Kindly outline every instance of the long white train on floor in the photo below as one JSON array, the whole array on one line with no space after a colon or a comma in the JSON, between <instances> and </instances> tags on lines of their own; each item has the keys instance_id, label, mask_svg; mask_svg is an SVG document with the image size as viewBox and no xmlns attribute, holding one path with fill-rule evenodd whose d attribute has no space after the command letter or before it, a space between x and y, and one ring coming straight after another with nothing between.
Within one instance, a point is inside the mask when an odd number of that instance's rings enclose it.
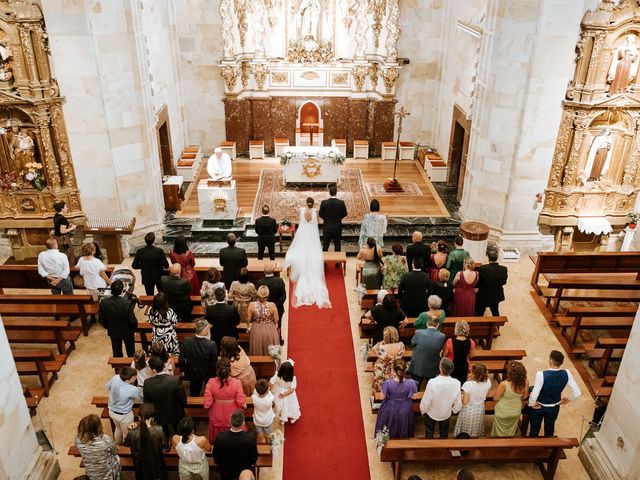
<instances>
[{"instance_id":1,"label":"long white train on floor","mask_svg":"<svg viewBox=\"0 0 640 480\"><path fill-rule=\"evenodd\" d=\"M335 156L340 154L336 149L329 147L322 147L307 146L303 147L285 147L282 154L288 157L286 162L283 166L283 180L284 184L293 183L338 183L340 180L340 164L335 161Z\"/></svg>"}]
</instances>

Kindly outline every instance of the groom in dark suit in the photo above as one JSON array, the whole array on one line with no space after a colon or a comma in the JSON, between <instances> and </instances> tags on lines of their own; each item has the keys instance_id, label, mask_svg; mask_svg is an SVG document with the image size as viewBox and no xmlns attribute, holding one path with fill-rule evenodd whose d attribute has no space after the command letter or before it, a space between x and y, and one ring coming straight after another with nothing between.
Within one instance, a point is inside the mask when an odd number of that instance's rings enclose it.
<instances>
[{"instance_id":1,"label":"groom in dark suit","mask_svg":"<svg viewBox=\"0 0 640 480\"><path fill-rule=\"evenodd\" d=\"M269 207L265 204L262 208L262 216L255 220L255 230L258 237L257 244L258 242L258 259L262 260L264 256L264 251L267 247L270 260L275 260L275 236L278 229L276 220L269 216Z\"/></svg>"},{"instance_id":2,"label":"groom in dark suit","mask_svg":"<svg viewBox=\"0 0 640 480\"><path fill-rule=\"evenodd\" d=\"M333 239L334 245L334 251L341 251L342 221L347 215L347 211L345 202L336 198L337 192L337 186L333 183L329 188L330 199L322 200L318 214L323 220L323 251L328 251L330 243Z\"/></svg>"}]
</instances>

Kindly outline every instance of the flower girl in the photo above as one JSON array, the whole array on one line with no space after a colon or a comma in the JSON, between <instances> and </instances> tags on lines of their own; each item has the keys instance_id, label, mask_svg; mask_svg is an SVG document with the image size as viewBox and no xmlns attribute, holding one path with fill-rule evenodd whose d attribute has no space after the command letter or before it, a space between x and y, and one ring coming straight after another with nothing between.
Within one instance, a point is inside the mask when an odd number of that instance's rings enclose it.
<instances>
[{"instance_id":1,"label":"flower girl","mask_svg":"<svg viewBox=\"0 0 640 480\"><path fill-rule=\"evenodd\" d=\"M297 383L294 374L294 361L288 358L280 367L277 372L270 380L275 400L276 412L280 417L282 423L289 421L294 424L301 416L300 408L296 392Z\"/></svg>"}]
</instances>

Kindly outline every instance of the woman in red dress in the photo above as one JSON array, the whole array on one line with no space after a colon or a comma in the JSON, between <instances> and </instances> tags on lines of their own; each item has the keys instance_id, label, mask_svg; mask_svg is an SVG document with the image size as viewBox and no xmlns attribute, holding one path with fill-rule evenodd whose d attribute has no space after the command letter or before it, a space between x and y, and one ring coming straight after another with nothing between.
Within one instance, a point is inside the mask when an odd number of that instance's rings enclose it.
<instances>
[{"instance_id":1,"label":"woman in red dress","mask_svg":"<svg viewBox=\"0 0 640 480\"><path fill-rule=\"evenodd\" d=\"M189 250L188 245L184 237L181 235L175 238L173 250L170 253L169 257L172 263L178 263L182 266L181 277L186 279L191 284L191 294L200 296L200 283L195 270L195 258L192 252Z\"/></svg>"},{"instance_id":2,"label":"woman in red dress","mask_svg":"<svg viewBox=\"0 0 640 480\"><path fill-rule=\"evenodd\" d=\"M454 291L451 316L458 317L475 316L476 291L475 287L479 278L479 274L475 270L475 263L472 258L468 257L464 259L463 270L457 273L453 281Z\"/></svg>"}]
</instances>

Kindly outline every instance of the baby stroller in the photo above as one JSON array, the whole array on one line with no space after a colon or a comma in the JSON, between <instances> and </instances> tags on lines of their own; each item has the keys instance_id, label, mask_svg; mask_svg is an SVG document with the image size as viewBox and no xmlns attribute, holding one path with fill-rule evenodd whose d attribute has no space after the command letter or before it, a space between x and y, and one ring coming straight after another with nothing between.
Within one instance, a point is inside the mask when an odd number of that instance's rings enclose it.
<instances>
[{"instance_id":1,"label":"baby stroller","mask_svg":"<svg viewBox=\"0 0 640 480\"><path fill-rule=\"evenodd\" d=\"M133 299L140 305L137 298L133 293L135 286L135 276L133 272L129 267L122 265L118 265L114 267L113 272L110 277L112 281L119 280L125 285L122 294L124 296L128 296ZM98 294L99 300L111 296L111 291L110 287L98 289Z\"/></svg>"}]
</instances>

